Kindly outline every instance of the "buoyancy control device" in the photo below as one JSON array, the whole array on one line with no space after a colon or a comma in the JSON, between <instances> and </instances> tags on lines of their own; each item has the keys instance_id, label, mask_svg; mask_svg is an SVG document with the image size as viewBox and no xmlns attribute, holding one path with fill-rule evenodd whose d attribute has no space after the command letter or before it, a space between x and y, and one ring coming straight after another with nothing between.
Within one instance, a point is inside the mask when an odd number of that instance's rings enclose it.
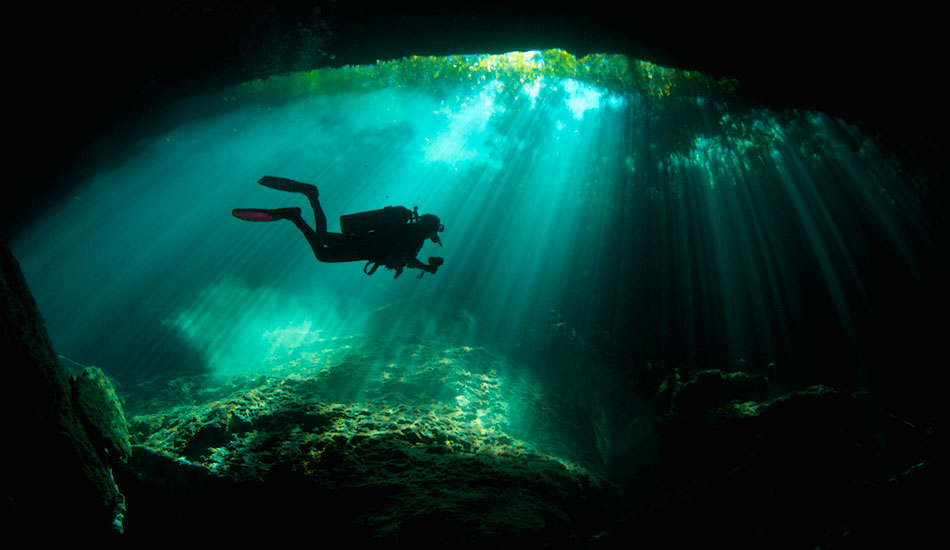
<instances>
[{"instance_id":1,"label":"buoyancy control device","mask_svg":"<svg viewBox=\"0 0 950 550\"><path fill-rule=\"evenodd\" d=\"M419 217L416 206L411 210L401 206L390 206L380 209L340 216L340 225L343 234L354 235L365 234L378 231L389 231L416 221ZM395 277L401 275L404 265L391 265L383 261L376 261L370 260L364 267L364 273L372 276L381 265L396 271Z\"/></svg>"},{"instance_id":2,"label":"buoyancy control device","mask_svg":"<svg viewBox=\"0 0 950 550\"><path fill-rule=\"evenodd\" d=\"M391 206L380 209L340 216L340 224L343 234L354 235L383 230L388 230L405 225L418 218L417 209L410 210L401 206Z\"/></svg>"}]
</instances>

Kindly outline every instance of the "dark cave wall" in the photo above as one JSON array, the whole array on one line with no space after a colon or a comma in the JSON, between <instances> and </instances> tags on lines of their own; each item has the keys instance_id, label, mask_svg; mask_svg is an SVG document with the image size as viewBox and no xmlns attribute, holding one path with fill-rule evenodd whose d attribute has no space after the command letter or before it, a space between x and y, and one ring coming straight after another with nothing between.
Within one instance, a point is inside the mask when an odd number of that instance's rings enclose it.
<instances>
[{"instance_id":1,"label":"dark cave wall","mask_svg":"<svg viewBox=\"0 0 950 550\"><path fill-rule=\"evenodd\" d=\"M6 501L2 519L3 532L8 537L14 534L28 536L32 540L56 539L61 537L106 536L114 531L112 523L121 500L110 471L89 439L74 405L70 374L58 362L42 318L16 260L5 245L0 255L0 335L0 355L4 358L5 374L2 410L5 464L3 479Z\"/></svg>"},{"instance_id":2,"label":"dark cave wall","mask_svg":"<svg viewBox=\"0 0 950 550\"><path fill-rule=\"evenodd\" d=\"M929 71L933 42L943 35L918 26L913 41L898 40L907 18L891 14L869 21L829 20L821 14L803 13L753 25L745 17L727 25L716 18L683 22L642 15L632 22L615 16L608 26L591 15L525 11L519 17L502 21L493 13L451 8L452 13L405 9L403 13L380 11L356 16L330 1L320 4L328 11L317 13L310 2L170 2L149 6L108 2L56 11L41 3L8 11L2 23L4 67L16 107L9 131L16 138L7 153L10 159L44 158L44 162L14 163L0 208L0 234L12 233L69 188L75 166L90 160L85 148L93 138L114 130L120 123L168 101L258 77L316 66L361 63L416 53L426 55L562 47L579 56L591 51L617 51L679 68L691 68L738 77L749 98L782 106L821 109L887 132L907 162L909 179L924 182L929 212L942 221L945 210L945 135L935 107L944 87L934 84L941 71ZM109 534L117 500L110 472L86 436L73 407L69 375L58 363L42 320L14 258L5 247L2 253L2 356L7 369L4 404L7 502L2 520L5 533L59 534ZM914 379L914 388L933 388L926 395L937 396L945 376L939 368ZM893 356L895 370L911 371L924 363ZM906 340L944 336L947 325L934 326L935 334L905 336ZM947 424L945 408L940 408L937 432ZM922 404L938 407L936 400L916 400ZM916 501L916 490L900 503ZM368 9L356 1L354 11ZM902 485L889 492L907 491Z\"/></svg>"},{"instance_id":3,"label":"dark cave wall","mask_svg":"<svg viewBox=\"0 0 950 550\"><path fill-rule=\"evenodd\" d=\"M889 149L904 158L910 175L934 192L932 203L944 204L947 169L942 157L947 138L941 124L935 123L935 108L944 101L934 61L943 49L941 19L912 9L831 13L801 5L764 16L741 8L636 6L636 18L618 14L614 3L554 6L549 3L408 2L384 4L363 1L171 0L165 2L23 3L7 8L0 23L0 48L9 104L16 105L8 127L10 159L43 158L43 162L20 162L9 167L11 181L0 204L0 234L12 235L58 195L68 192L79 167L105 163L124 150L91 151L86 147L99 136L118 133L114 146L133 139L139 129L124 124L166 103L268 75L323 66L365 64L412 55L441 55L560 48L580 57L590 53L617 53L667 66L738 78L740 94L752 101L780 108L818 109L883 135Z\"/></svg>"}]
</instances>

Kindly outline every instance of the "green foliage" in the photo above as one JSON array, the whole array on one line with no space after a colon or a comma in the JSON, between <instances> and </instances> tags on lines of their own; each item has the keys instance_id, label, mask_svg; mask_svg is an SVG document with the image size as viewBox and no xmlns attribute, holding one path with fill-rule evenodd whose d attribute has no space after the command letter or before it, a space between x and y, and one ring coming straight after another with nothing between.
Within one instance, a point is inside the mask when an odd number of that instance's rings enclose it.
<instances>
[{"instance_id":1,"label":"green foliage","mask_svg":"<svg viewBox=\"0 0 950 550\"><path fill-rule=\"evenodd\" d=\"M564 50L553 49L540 52L513 52L496 55L412 56L396 60L380 61L373 65L319 69L282 75L244 83L225 92L225 101L282 102L310 95L372 90L388 87L410 87L439 95L458 88L473 90L487 82L496 81L508 85L509 89L540 79L572 79L593 85L610 92L624 94L638 94L653 101L682 96L725 97L735 94L736 80L722 78L716 79L695 71L683 71L662 67L646 61L634 60L618 54L592 54L579 59Z\"/></svg>"}]
</instances>

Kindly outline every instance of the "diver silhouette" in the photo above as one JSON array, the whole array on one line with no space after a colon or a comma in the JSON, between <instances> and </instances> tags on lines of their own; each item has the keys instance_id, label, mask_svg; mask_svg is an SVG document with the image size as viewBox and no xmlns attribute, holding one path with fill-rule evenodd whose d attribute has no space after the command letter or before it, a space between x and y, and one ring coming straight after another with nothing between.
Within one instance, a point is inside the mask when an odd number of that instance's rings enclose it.
<instances>
[{"instance_id":1,"label":"diver silhouette","mask_svg":"<svg viewBox=\"0 0 950 550\"><path fill-rule=\"evenodd\" d=\"M232 215L242 220L258 222L273 221L284 219L293 222L306 238L318 260L324 262L368 261L363 270L368 275L372 275L381 265L396 271L394 278L398 278L406 267L420 269L419 279L426 272L434 274L443 263L442 257L430 257L427 265L416 258L426 239L442 245L438 233L444 229L438 217L431 214L418 215L415 207L412 211L404 207L388 207L378 210L342 216L340 222L342 233L331 233L327 231L327 220L320 204L318 189L313 185L279 177L265 176L257 183L278 190L303 193L309 200L315 215L315 229L310 227L302 218L300 208L260 209L233 209Z\"/></svg>"}]
</instances>

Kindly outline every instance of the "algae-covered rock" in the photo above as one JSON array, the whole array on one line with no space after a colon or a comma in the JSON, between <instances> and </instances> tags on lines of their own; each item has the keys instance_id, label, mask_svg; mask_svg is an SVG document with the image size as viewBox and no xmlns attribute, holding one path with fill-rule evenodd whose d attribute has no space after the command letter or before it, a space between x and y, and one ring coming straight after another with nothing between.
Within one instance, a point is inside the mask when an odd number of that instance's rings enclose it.
<instances>
[{"instance_id":1,"label":"algae-covered rock","mask_svg":"<svg viewBox=\"0 0 950 550\"><path fill-rule=\"evenodd\" d=\"M312 357L253 387L228 381L236 390L224 397L199 404L156 410L130 418L136 451L125 473L135 473L122 483L129 500L140 506L140 513L129 519L128 532L135 538L213 536L238 513L255 521L242 527L242 535L269 533L284 537L330 529L356 543L418 543L428 547L475 548L488 544L583 547L608 526L611 506L617 499L617 487L577 464L540 450L513 433L510 419L520 407L513 405L513 393L536 390L529 383L504 379L504 362L484 349L409 342L385 345L369 340L346 342L345 351L323 367L325 357Z\"/></svg>"},{"instance_id":2,"label":"algae-covered rock","mask_svg":"<svg viewBox=\"0 0 950 550\"><path fill-rule=\"evenodd\" d=\"M821 384L760 400L750 397L761 390L752 378L739 377L734 387L726 383L730 378L716 371L704 371L684 385L685 405L676 400L673 411L655 419L656 477L659 482L648 511L633 520L630 529L638 530L636 535L684 547L706 540L729 540L733 547L771 547L781 540L781 547L890 547L873 541L882 530L879 525L868 528L895 497L905 505L913 499L900 491L917 496L926 492L911 482L893 483L894 472L913 471L915 464L925 464L928 436L924 431L893 418L875 405L866 391L842 391ZM690 517L690 531L676 532L680 517ZM736 528L742 525L755 525L755 529Z\"/></svg>"},{"instance_id":3,"label":"algae-covered rock","mask_svg":"<svg viewBox=\"0 0 950 550\"><path fill-rule=\"evenodd\" d=\"M0 527L6 539L51 542L67 537L74 540L111 537L122 531L124 499L113 478L109 464L102 456L78 410L69 373L58 361L43 320L15 259L7 247L0 247L0 355L5 359L4 395L0 402L0 420L4 437L4 486L6 505L0 519Z\"/></svg>"},{"instance_id":4,"label":"algae-covered rock","mask_svg":"<svg viewBox=\"0 0 950 550\"><path fill-rule=\"evenodd\" d=\"M736 400L754 400L763 399L767 393L768 379L760 375L752 375L742 372L723 372L717 369L712 369L694 373L686 383L677 388L673 400L673 411L678 414L692 414L701 413Z\"/></svg>"},{"instance_id":5,"label":"algae-covered rock","mask_svg":"<svg viewBox=\"0 0 950 550\"><path fill-rule=\"evenodd\" d=\"M84 368L80 375L73 379L73 390L76 405L79 409L91 438L105 451L106 455L114 460L127 461L131 454L128 425L120 402L113 384L98 367L90 366Z\"/></svg>"}]
</instances>

